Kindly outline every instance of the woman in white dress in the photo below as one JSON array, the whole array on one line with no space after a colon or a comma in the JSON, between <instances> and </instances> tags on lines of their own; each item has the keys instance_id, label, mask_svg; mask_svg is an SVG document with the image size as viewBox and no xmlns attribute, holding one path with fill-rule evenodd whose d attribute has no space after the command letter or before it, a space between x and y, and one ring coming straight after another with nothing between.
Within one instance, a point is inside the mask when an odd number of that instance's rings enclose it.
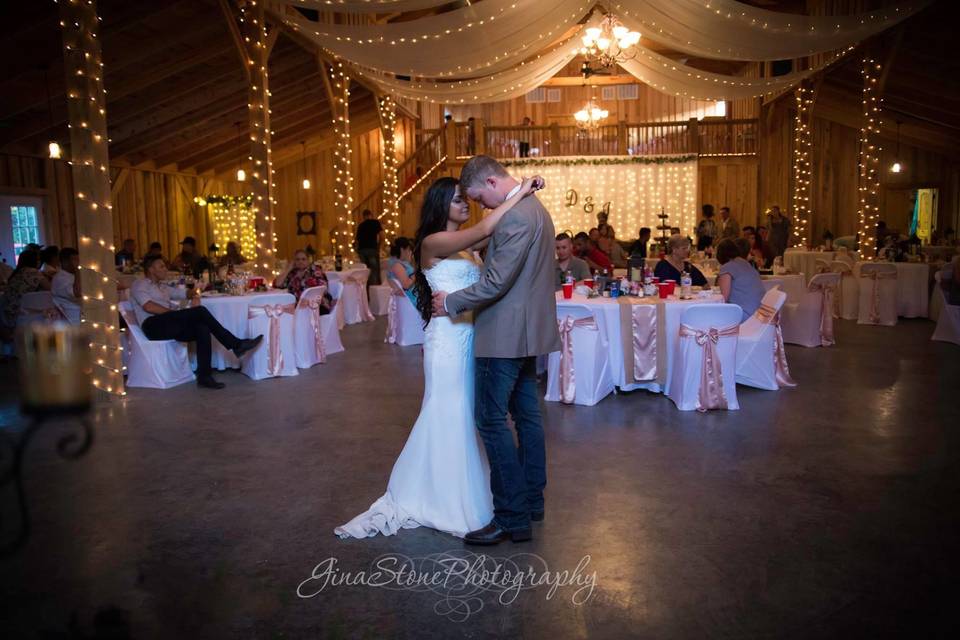
<instances>
[{"instance_id":1,"label":"woman in white dress","mask_svg":"<svg viewBox=\"0 0 960 640\"><path fill-rule=\"evenodd\" d=\"M478 281L481 269L466 250L484 247L499 219L521 199L544 185L541 178L524 179L519 191L479 223L462 231L459 227L469 219L469 204L455 178L445 177L433 182L425 197L415 244L417 305L426 324L423 353L425 384L420 414L391 473L386 493L374 502L369 509L333 531L341 538L393 535L402 528L429 527L459 537L482 527L492 519L493 510L488 463L474 423L474 370L472 317L467 313L455 318L443 317L431 318L431 291L454 292Z\"/></svg>"}]
</instances>

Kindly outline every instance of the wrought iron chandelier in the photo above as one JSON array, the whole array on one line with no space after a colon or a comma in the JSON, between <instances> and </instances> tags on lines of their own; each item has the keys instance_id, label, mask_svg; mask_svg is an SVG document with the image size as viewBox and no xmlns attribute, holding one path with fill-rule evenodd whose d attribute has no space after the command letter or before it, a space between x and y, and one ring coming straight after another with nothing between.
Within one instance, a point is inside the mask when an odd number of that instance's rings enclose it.
<instances>
[{"instance_id":1,"label":"wrought iron chandelier","mask_svg":"<svg viewBox=\"0 0 960 640\"><path fill-rule=\"evenodd\" d=\"M607 118L610 113L606 110L600 108L595 101L591 98L582 109L574 114L577 127L583 130L592 130L598 128L603 120Z\"/></svg>"},{"instance_id":2,"label":"wrought iron chandelier","mask_svg":"<svg viewBox=\"0 0 960 640\"><path fill-rule=\"evenodd\" d=\"M635 45L639 43L641 36L639 32L631 31L620 23L612 14L607 14L602 20L600 26L588 28L582 39L583 44L580 51L590 62L594 62L599 68L604 68L633 59L637 53Z\"/></svg>"}]
</instances>

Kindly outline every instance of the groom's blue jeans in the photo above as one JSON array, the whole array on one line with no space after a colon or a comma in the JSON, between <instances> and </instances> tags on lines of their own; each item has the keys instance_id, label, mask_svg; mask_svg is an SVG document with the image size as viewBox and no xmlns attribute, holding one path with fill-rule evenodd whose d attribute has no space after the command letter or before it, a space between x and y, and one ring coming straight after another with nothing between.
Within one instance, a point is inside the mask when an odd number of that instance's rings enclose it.
<instances>
[{"instance_id":1,"label":"groom's blue jeans","mask_svg":"<svg viewBox=\"0 0 960 640\"><path fill-rule=\"evenodd\" d=\"M544 436L536 377L536 357L518 358L476 358L476 398L475 413L478 430L485 446L490 467L494 509L494 520L503 530L512 531L530 528L530 513L544 510L543 490L546 484L545 453ZM517 443L507 425L506 416L508 411L512 416L517 436Z\"/></svg>"}]
</instances>

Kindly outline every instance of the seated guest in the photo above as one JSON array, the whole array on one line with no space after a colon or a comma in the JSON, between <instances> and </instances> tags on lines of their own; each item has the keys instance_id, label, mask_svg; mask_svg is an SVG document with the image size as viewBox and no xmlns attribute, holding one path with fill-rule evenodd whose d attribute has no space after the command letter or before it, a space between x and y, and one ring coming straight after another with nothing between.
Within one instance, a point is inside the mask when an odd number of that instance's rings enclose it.
<instances>
[{"instance_id":1,"label":"seated guest","mask_svg":"<svg viewBox=\"0 0 960 640\"><path fill-rule=\"evenodd\" d=\"M227 243L226 249L226 253L220 258L218 267L244 264L248 260L241 255L239 248L236 242L231 241Z\"/></svg>"},{"instance_id":2,"label":"seated guest","mask_svg":"<svg viewBox=\"0 0 960 640\"><path fill-rule=\"evenodd\" d=\"M764 258L764 263L766 268L769 268L772 264L776 256L776 251L769 239L769 231L766 226L761 225L757 227L758 246L759 245Z\"/></svg>"},{"instance_id":3,"label":"seated guest","mask_svg":"<svg viewBox=\"0 0 960 640\"><path fill-rule=\"evenodd\" d=\"M721 266L717 281L718 286L725 302L739 305L742 310L742 321L748 319L759 307L765 291L762 281L758 273L742 255L737 242L727 238L720 241L717 247L717 259ZM748 244L741 237L742 244Z\"/></svg>"},{"instance_id":4,"label":"seated guest","mask_svg":"<svg viewBox=\"0 0 960 640\"><path fill-rule=\"evenodd\" d=\"M415 280L414 275L416 271L412 264L413 260L413 245L409 238L403 237L398 237L393 242L390 248L390 256L387 262L387 278L397 282L415 308L417 307L417 298L414 290Z\"/></svg>"},{"instance_id":5,"label":"seated guest","mask_svg":"<svg viewBox=\"0 0 960 640\"><path fill-rule=\"evenodd\" d=\"M50 289L50 282L39 270L40 263L39 252L34 250L25 250L20 253L16 268L8 279L0 299L0 332L7 341L11 339L19 315L23 294Z\"/></svg>"},{"instance_id":6,"label":"seated guest","mask_svg":"<svg viewBox=\"0 0 960 640\"><path fill-rule=\"evenodd\" d=\"M589 239L595 242L600 237L600 233L599 229L595 227L590 229L588 233Z\"/></svg>"},{"instance_id":7,"label":"seated guest","mask_svg":"<svg viewBox=\"0 0 960 640\"><path fill-rule=\"evenodd\" d=\"M224 328L200 302L199 291L193 289L189 308L180 308L173 300L186 298L186 292L165 283L168 274L165 262L160 256L147 256L142 263L145 277L137 279L131 287L131 299L140 327L149 340L175 340L183 342L196 342L197 367L197 384L201 387L219 389L225 386L213 377L211 367L211 335L239 358L257 346L262 340L262 334L252 339L240 339Z\"/></svg>"},{"instance_id":8,"label":"seated guest","mask_svg":"<svg viewBox=\"0 0 960 640\"><path fill-rule=\"evenodd\" d=\"M708 286L707 280L699 269L687 261L691 248L691 242L688 238L675 234L668 240L666 256L658 262L653 274L662 281L673 280L679 285L681 281L682 272L686 271L690 274L693 286Z\"/></svg>"},{"instance_id":9,"label":"seated guest","mask_svg":"<svg viewBox=\"0 0 960 640\"><path fill-rule=\"evenodd\" d=\"M70 246L61 249L59 254L61 269L53 278L51 288L52 293L55 304L64 314L68 322L72 324L80 324L81 302L80 278L76 277L80 263L78 251Z\"/></svg>"},{"instance_id":10,"label":"seated guest","mask_svg":"<svg viewBox=\"0 0 960 640\"><path fill-rule=\"evenodd\" d=\"M131 264L136 260L135 253L136 245L134 239L125 239L123 243L123 247L121 251L117 252L115 256L115 264L117 267L121 267L125 264Z\"/></svg>"},{"instance_id":11,"label":"seated guest","mask_svg":"<svg viewBox=\"0 0 960 640\"><path fill-rule=\"evenodd\" d=\"M745 258L758 269L765 268L769 266L762 239L757 232L752 226L743 227L743 238L748 242L749 246L748 254Z\"/></svg>"},{"instance_id":12,"label":"seated guest","mask_svg":"<svg viewBox=\"0 0 960 640\"><path fill-rule=\"evenodd\" d=\"M161 243L155 241L150 243L148 250L144 257L151 256L162 256L162 247Z\"/></svg>"},{"instance_id":13,"label":"seated guest","mask_svg":"<svg viewBox=\"0 0 960 640\"><path fill-rule=\"evenodd\" d=\"M643 258L647 258L647 247L651 234L651 229L648 227L642 227L639 231L639 236L638 240L634 241L630 248L629 252L631 256L638 255Z\"/></svg>"},{"instance_id":14,"label":"seated guest","mask_svg":"<svg viewBox=\"0 0 960 640\"><path fill-rule=\"evenodd\" d=\"M620 244L616 239L614 227L608 225L604 225L600 238L598 240L598 245L603 252L607 255L615 267L624 269L627 265L627 255Z\"/></svg>"},{"instance_id":15,"label":"seated guest","mask_svg":"<svg viewBox=\"0 0 960 640\"><path fill-rule=\"evenodd\" d=\"M578 232L573 238L573 255L581 259L584 259L589 250L589 235L585 232Z\"/></svg>"},{"instance_id":16,"label":"seated guest","mask_svg":"<svg viewBox=\"0 0 960 640\"><path fill-rule=\"evenodd\" d=\"M576 283L590 277L590 271L589 267L585 261L575 256L574 251L573 243L570 237L567 233L561 233L556 236L556 244L555 246L557 262L555 284L555 289L560 290L566 278L566 273L570 271Z\"/></svg>"},{"instance_id":17,"label":"seated guest","mask_svg":"<svg viewBox=\"0 0 960 640\"><path fill-rule=\"evenodd\" d=\"M173 262L173 267L182 273L188 273L198 275L202 270L202 266L203 257L197 251L195 238L187 235L181 242L181 253L177 255Z\"/></svg>"},{"instance_id":18,"label":"seated guest","mask_svg":"<svg viewBox=\"0 0 960 640\"><path fill-rule=\"evenodd\" d=\"M580 256L594 272L603 271L612 272L614 266L607 255L601 251L596 243L588 238L586 242L586 252Z\"/></svg>"},{"instance_id":19,"label":"seated guest","mask_svg":"<svg viewBox=\"0 0 960 640\"><path fill-rule=\"evenodd\" d=\"M311 261L304 250L297 250L294 254L291 266L274 281L274 288L286 289L289 293L293 294L298 303L303 292L307 289L323 285L328 287L328 280L322 268ZM329 314L334 305L332 297L329 291L324 294L324 298L318 310L320 315Z\"/></svg>"},{"instance_id":20,"label":"seated guest","mask_svg":"<svg viewBox=\"0 0 960 640\"><path fill-rule=\"evenodd\" d=\"M60 270L59 249L56 245L49 245L40 250L39 257L41 264L41 273L51 281L56 274Z\"/></svg>"}]
</instances>

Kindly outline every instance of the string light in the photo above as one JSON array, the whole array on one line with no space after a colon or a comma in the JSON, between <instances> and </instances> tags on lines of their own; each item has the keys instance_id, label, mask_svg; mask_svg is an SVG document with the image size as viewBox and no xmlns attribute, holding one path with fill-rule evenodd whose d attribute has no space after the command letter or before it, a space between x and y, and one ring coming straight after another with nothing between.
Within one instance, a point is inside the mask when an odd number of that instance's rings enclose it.
<instances>
[{"instance_id":1,"label":"string light","mask_svg":"<svg viewBox=\"0 0 960 640\"><path fill-rule=\"evenodd\" d=\"M382 191L383 210L380 219L384 228L386 240L390 242L400 233L399 188L397 173L398 163L396 153L395 138L396 116L396 105L391 95L385 95L379 101L379 106L382 125L383 146L382 163L383 186Z\"/></svg>"},{"instance_id":2,"label":"string light","mask_svg":"<svg viewBox=\"0 0 960 640\"><path fill-rule=\"evenodd\" d=\"M807 247L811 214L810 207L811 186L812 142L811 128L813 101L813 90L801 84L795 91L796 112L794 124L795 137L794 142L793 167L794 178L793 209L795 221L792 233L795 247Z\"/></svg>"},{"instance_id":3,"label":"string light","mask_svg":"<svg viewBox=\"0 0 960 640\"><path fill-rule=\"evenodd\" d=\"M229 242L237 243L239 252L243 254L244 248L249 250L257 245L256 216L256 209L253 204L254 197L251 193L243 196L217 195L198 196L193 199L198 206L206 207L214 234L214 240L217 246L224 249Z\"/></svg>"},{"instance_id":4,"label":"string light","mask_svg":"<svg viewBox=\"0 0 960 640\"><path fill-rule=\"evenodd\" d=\"M336 252L343 255L353 238L352 187L353 183L352 173L349 112L350 78L344 71L344 64L340 61L336 61L336 69L331 72L332 79L334 103L331 107L333 116L334 134L336 142L334 160L335 181L334 188L338 222L336 236Z\"/></svg>"},{"instance_id":5,"label":"string light","mask_svg":"<svg viewBox=\"0 0 960 640\"><path fill-rule=\"evenodd\" d=\"M125 396L118 323L116 277L101 270L114 265L114 256L111 190L107 172L97 168L109 165L108 157L105 114L105 93L102 81L102 53L96 30L100 21L93 3L71 0L58 3L66 73L70 137L70 157L68 161L76 190L74 200L82 266L78 274L83 289L81 322L90 332L90 349L95 352L94 360L103 373L91 378L92 385L110 395ZM47 146L51 158L59 157L62 152L58 143L52 142Z\"/></svg>"},{"instance_id":6,"label":"string light","mask_svg":"<svg viewBox=\"0 0 960 640\"><path fill-rule=\"evenodd\" d=\"M859 244L861 259L870 260L875 257L874 249L876 242L876 227L878 220L878 209L880 185L879 180L879 159L882 149L877 143L880 131L880 114L883 98L877 95L877 84L882 66L869 56L865 56L862 60L863 89L862 94L862 113L863 123L861 127L859 145L858 208L860 240Z\"/></svg>"}]
</instances>

